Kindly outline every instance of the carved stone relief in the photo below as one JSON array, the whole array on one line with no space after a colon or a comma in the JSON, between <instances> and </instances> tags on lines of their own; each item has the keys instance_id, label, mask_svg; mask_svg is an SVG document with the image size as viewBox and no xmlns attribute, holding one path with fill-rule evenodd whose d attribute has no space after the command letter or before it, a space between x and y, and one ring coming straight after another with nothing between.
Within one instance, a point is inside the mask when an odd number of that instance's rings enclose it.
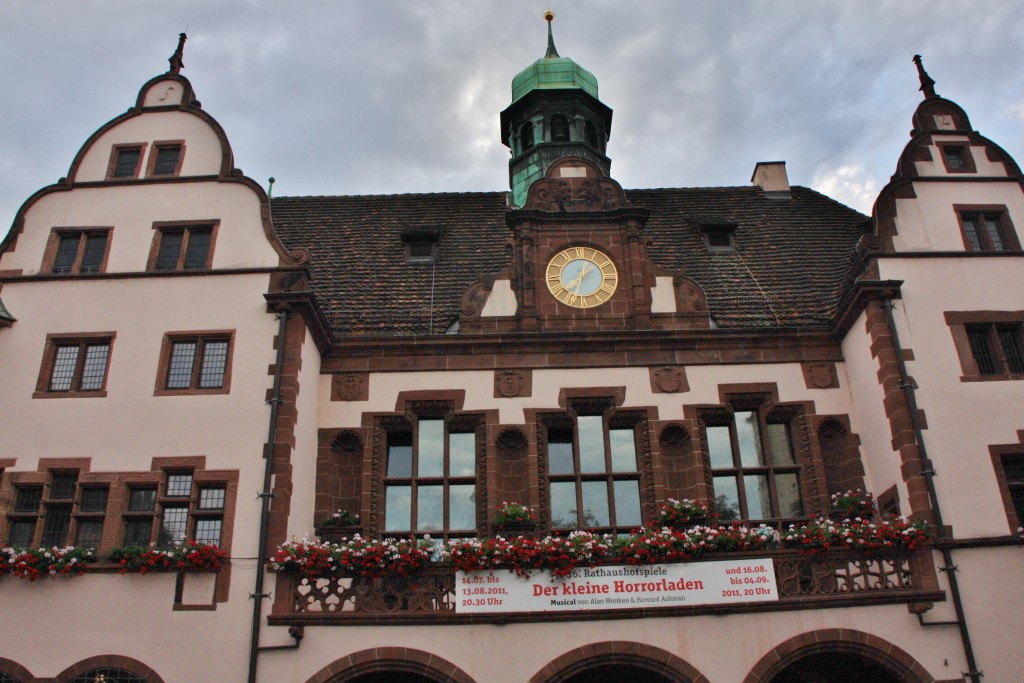
<instances>
[{"instance_id":1,"label":"carved stone relief","mask_svg":"<svg viewBox=\"0 0 1024 683\"><path fill-rule=\"evenodd\" d=\"M681 393L689 391L688 380L683 366L660 366L649 369L651 386L654 393Z\"/></svg>"}]
</instances>

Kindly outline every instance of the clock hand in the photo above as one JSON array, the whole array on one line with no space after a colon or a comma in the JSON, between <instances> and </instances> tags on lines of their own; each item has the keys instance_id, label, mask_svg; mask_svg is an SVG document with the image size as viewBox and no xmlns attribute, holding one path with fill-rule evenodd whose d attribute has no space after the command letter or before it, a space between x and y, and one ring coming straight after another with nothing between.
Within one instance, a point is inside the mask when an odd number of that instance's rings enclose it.
<instances>
[{"instance_id":1,"label":"clock hand","mask_svg":"<svg viewBox=\"0 0 1024 683\"><path fill-rule=\"evenodd\" d=\"M593 269L593 267L591 264L587 263L581 271L577 278L572 282L575 286L575 293L579 294L579 288L582 286L583 280Z\"/></svg>"},{"instance_id":2,"label":"clock hand","mask_svg":"<svg viewBox=\"0 0 1024 683\"><path fill-rule=\"evenodd\" d=\"M571 292L581 284L583 278L585 273L581 269L581 272L572 280L566 285L566 290Z\"/></svg>"}]
</instances>

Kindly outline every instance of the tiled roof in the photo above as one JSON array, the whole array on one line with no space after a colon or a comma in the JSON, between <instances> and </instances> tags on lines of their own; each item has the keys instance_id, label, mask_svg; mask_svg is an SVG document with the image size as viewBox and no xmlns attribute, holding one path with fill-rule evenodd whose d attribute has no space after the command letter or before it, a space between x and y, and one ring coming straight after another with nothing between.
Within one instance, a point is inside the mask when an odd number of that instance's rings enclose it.
<instances>
[{"instance_id":1,"label":"tiled roof","mask_svg":"<svg viewBox=\"0 0 1024 683\"><path fill-rule=\"evenodd\" d=\"M340 335L402 335L442 333L458 318L462 295L481 275L501 272L510 262L504 192L274 198L272 205L275 229L290 249L305 247L311 251L313 288L334 332ZM714 321L719 327L822 326L832 322L866 217L812 190L793 186L791 199L767 198L758 187L626 190L631 205L651 210L645 233L652 241L648 256L661 268L682 271L703 286ZM443 229L436 263L407 263L401 235ZM709 252L700 238L699 223L735 223L735 252Z\"/></svg>"}]
</instances>

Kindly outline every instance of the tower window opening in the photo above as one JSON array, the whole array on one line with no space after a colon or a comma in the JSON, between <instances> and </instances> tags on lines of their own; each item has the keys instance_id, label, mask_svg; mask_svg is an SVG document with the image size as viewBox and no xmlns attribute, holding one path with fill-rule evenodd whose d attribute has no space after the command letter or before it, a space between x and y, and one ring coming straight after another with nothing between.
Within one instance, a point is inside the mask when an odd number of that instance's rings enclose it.
<instances>
[{"instance_id":1,"label":"tower window opening","mask_svg":"<svg viewBox=\"0 0 1024 683\"><path fill-rule=\"evenodd\" d=\"M567 118L563 115L557 114L552 116L550 121L551 131L551 138L552 142L559 142L570 141L569 128Z\"/></svg>"},{"instance_id":2,"label":"tower window opening","mask_svg":"<svg viewBox=\"0 0 1024 683\"><path fill-rule=\"evenodd\" d=\"M534 146L534 127L532 122L525 122L520 129L520 145L522 152L524 152L530 149Z\"/></svg>"},{"instance_id":3,"label":"tower window opening","mask_svg":"<svg viewBox=\"0 0 1024 683\"><path fill-rule=\"evenodd\" d=\"M598 148L598 139L596 126L589 120L584 122L584 130L586 143L595 148Z\"/></svg>"}]
</instances>

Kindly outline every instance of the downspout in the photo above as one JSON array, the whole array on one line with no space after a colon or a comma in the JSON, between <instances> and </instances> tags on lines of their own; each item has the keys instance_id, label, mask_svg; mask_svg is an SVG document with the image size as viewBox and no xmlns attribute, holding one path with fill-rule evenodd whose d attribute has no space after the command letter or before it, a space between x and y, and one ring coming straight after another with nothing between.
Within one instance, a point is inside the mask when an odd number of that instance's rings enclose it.
<instances>
[{"instance_id":1,"label":"downspout","mask_svg":"<svg viewBox=\"0 0 1024 683\"><path fill-rule=\"evenodd\" d=\"M938 531L937 546L942 553L944 566L939 569L947 574L956 620L952 622L930 622L934 625L954 624L958 626L969 671L960 674L969 677L973 683L980 683L983 675L978 669L964 612L962 599L957 578L957 567L953 562L952 551L947 542L953 540L944 538L945 527L934 482L936 473L927 453L915 396L915 389L909 378L893 314L893 302L888 296L881 301L891 335L900 374L901 387L905 394L915 438L921 457L922 469ZM922 625L930 625L922 620Z\"/></svg>"},{"instance_id":2,"label":"downspout","mask_svg":"<svg viewBox=\"0 0 1024 683\"><path fill-rule=\"evenodd\" d=\"M273 494L271 488L273 455L279 404L281 404L280 393L283 369L286 330L289 316L287 309L281 309L277 314L279 325L272 397L267 402L271 406L267 442L264 455L266 461L262 491L259 495L261 503L259 542L257 553L258 560L254 590L250 597L253 601L253 610L248 671L248 683L256 683L257 658L260 650L259 641L262 601L270 596L264 592L265 556L265 546L267 542L270 504ZM298 647L301 635L296 638L294 648Z\"/></svg>"}]
</instances>

